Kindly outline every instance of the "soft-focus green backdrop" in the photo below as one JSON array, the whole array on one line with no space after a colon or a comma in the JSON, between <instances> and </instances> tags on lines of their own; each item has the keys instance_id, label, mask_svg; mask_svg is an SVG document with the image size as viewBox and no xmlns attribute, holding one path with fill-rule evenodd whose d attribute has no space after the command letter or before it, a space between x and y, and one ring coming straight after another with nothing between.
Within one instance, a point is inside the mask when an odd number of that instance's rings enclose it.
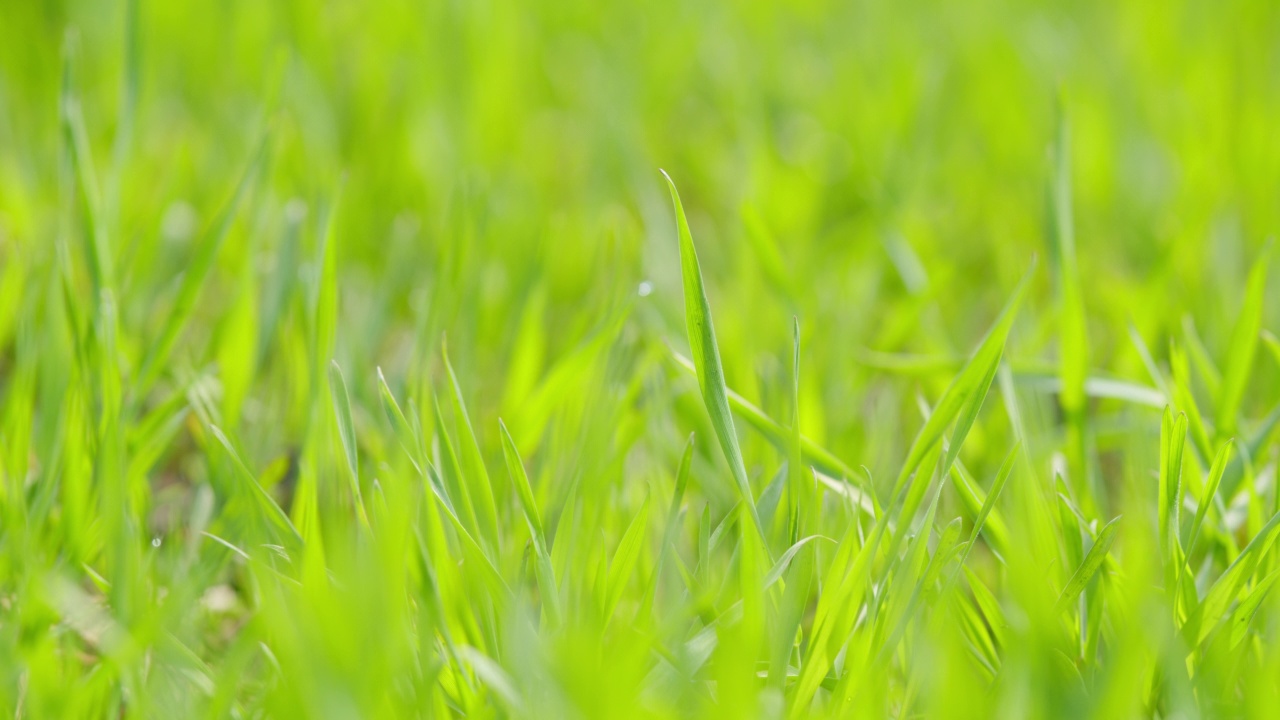
<instances>
[{"instance_id":1,"label":"soft-focus green backdrop","mask_svg":"<svg viewBox=\"0 0 1280 720\"><path fill-rule=\"evenodd\" d=\"M549 716L753 712L749 667L717 656L706 693L653 691L654 650L689 641L702 626L624 631L589 612L535 642L498 599L487 611L472 571L446 569L463 551L437 509L420 509L422 483L382 409L379 368L438 466L453 436L469 483L483 475L466 453L467 417L492 483L504 544L488 550L508 584L530 585L525 525L504 465L499 416L525 459L570 606L581 611L635 516L648 531L635 575L664 578L658 613L710 620L738 598L732 582L708 597L698 534L739 500L696 388L669 352L688 355L676 223L660 167L679 185L705 277L728 385L787 427L792 418L792 317L801 327L800 420L804 434L864 476L842 478L886 502L920 423L1038 257L1004 360L1024 405L1021 416L990 399L959 456L985 487L1017 439L1028 462L1017 471L1050 487L1058 470L1074 490L1088 538L1123 513L1128 587L1155 585L1153 480L1161 463L1160 408L1203 406L1187 462L1194 499L1215 452L1239 424L1254 465L1232 464L1199 566L1203 585L1231 561L1274 508L1274 407L1280 387L1274 336L1233 357L1248 273L1280 219L1280 3L1249 0L1213 2L637 2L129 0L84 2L0 1L0 440L6 489L0 544L0 701L39 715L311 714L504 713L539 708ZM986 691L940 683L919 697L893 664L868 708L934 710L1072 713L1101 710L1108 671L1142 666L1143 682L1124 680L1146 714L1213 706L1209 690L1161 695L1152 658L1073 656L1082 691L1036 631L1026 631L1020 670ZM289 515L347 595L316 588L272 601L262 557L243 561L199 530L246 549L264 540L239 502L250 496L212 427ZM691 430L699 433L684 513L672 541L703 585L656 571L681 444ZM758 496L788 457L740 425L747 471ZM1034 607L1036 596L992 554L973 557L1008 609ZM363 502L347 495L348 465L330 358L346 380ZM254 175L205 276L196 271L244 168ZM433 596L418 563L443 562L439 636L410 618ZM427 544L357 540L385 489L392 527ZM857 515L829 497L808 530L839 539ZM191 276L201 281L169 349L161 339ZM1057 394L1078 369L1090 377L1088 406ZM1243 361L1247 380L1238 417L1222 394ZM468 410L449 409L445 346ZM1054 565L1043 589L1051 604L1073 568ZM1280 324L1276 291L1265 292L1260 327ZM446 658L448 627L479 659ZM939 517L976 514L948 491ZM624 609L643 605L640 580L620 590ZM95 247L110 261L100 287L88 261ZM737 546L714 566L729 578L739 562ZM118 627L132 642L102 643L102 626ZM434 660L460 673L434 685ZM318 503L309 520L297 493Z\"/></svg>"}]
</instances>

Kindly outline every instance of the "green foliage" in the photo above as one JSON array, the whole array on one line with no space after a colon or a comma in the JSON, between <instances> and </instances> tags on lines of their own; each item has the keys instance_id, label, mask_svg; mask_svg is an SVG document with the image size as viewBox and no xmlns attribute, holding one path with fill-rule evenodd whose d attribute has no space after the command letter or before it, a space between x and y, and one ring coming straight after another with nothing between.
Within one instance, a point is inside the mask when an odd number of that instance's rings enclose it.
<instances>
[{"instance_id":1,"label":"green foliage","mask_svg":"<svg viewBox=\"0 0 1280 720\"><path fill-rule=\"evenodd\" d=\"M1280 322L1269 238L1279 228L1275 3L964 3L610 3L54 0L0 3L0 716L22 718L1272 717L1280 700L1280 491Z\"/></svg>"}]
</instances>

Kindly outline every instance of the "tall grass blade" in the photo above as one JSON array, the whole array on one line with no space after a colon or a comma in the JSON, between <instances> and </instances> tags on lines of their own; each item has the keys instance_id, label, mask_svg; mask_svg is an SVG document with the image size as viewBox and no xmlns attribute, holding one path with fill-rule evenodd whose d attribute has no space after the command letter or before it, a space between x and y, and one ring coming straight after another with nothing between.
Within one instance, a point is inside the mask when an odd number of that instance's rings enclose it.
<instances>
[{"instance_id":1,"label":"tall grass blade","mask_svg":"<svg viewBox=\"0 0 1280 720\"><path fill-rule=\"evenodd\" d=\"M1255 262L1247 280L1244 303L1232 332L1221 391L1215 417L1215 429L1220 440L1235 434L1238 426L1238 418L1256 352L1261 326L1268 268L1271 254L1271 242Z\"/></svg>"},{"instance_id":2,"label":"tall grass blade","mask_svg":"<svg viewBox=\"0 0 1280 720\"><path fill-rule=\"evenodd\" d=\"M335 361L330 364L329 379L332 402L344 456L346 461L350 488L358 516L363 525L368 526L368 518L360 487L359 454L351 412L349 394L339 365Z\"/></svg>"},{"instance_id":3,"label":"tall grass blade","mask_svg":"<svg viewBox=\"0 0 1280 720\"><path fill-rule=\"evenodd\" d=\"M679 194L672 179L663 171L668 184L677 220L685 305L685 316L688 338L703 400L734 480L737 492L762 543L767 543L747 476L729 404L721 359L698 259Z\"/></svg>"}]
</instances>

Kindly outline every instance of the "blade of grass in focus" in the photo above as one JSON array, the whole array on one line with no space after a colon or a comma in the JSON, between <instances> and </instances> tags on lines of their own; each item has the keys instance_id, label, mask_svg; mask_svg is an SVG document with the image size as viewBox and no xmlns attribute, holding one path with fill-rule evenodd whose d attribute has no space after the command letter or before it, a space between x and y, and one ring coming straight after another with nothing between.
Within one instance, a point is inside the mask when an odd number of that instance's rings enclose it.
<instances>
[{"instance_id":1,"label":"blade of grass in focus","mask_svg":"<svg viewBox=\"0 0 1280 720\"><path fill-rule=\"evenodd\" d=\"M681 259L681 271L685 300L685 317L687 332L703 400L732 475L740 501L744 504L753 527L763 543L767 543L747 476L728 400L723 371L709 304L704 288L701 270L683 207L674 183L664 170L676 215Z\"/></svg>"}]
</instances>

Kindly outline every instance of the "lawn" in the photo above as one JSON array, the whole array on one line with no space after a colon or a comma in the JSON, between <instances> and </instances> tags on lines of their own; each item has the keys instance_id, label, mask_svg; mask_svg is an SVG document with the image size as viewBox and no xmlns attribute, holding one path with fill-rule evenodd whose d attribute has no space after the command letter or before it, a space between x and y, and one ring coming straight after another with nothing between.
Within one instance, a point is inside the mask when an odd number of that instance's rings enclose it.
<instances>
[{"instance_id":1,"label":"lawn","mask_svg":"<svg viewBox=\"0 0 1280 720\"><path fill-rule=\"evenodd\" d=\"M438 0L0 0L0 716L19 718L830 718L1273 717L1280 704L1280 337L1280 288L1271 237L1280 226L1280 4L1268 0L1021 2Z\"/></svg>"}]
</instances>

